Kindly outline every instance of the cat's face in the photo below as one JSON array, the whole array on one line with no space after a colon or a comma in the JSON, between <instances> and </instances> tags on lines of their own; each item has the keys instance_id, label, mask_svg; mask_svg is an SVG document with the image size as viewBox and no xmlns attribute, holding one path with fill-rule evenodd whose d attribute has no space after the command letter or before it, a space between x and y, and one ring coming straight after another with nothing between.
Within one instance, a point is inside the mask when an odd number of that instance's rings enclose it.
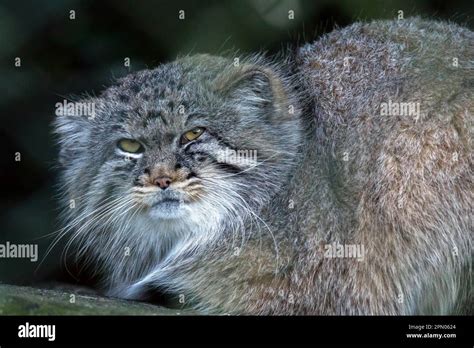
<instances>
[{"instance_id":1,"label":"cat's face","mask_svg":"<svg viewBox=\"0 0 474 348\"><path fill-rule=\"evenodd\" d=\"M222 223L229 219L239 219L258 210L284 183L286 173L293 160L300 136L298 113L288 96L285 84L270 68L248 65L237 67L225 59L206 56L195 56L126 77L92 101L96 103L93 117L76 116L58 117L57 128L61 138L61 161L64 166L64 185L70 199L78 196L79 214L102 215L100 224L116 223L136 218L147 219L153 226L153 221L171 224L186 220L200 225Z\"/></svg>"}]
</instances>

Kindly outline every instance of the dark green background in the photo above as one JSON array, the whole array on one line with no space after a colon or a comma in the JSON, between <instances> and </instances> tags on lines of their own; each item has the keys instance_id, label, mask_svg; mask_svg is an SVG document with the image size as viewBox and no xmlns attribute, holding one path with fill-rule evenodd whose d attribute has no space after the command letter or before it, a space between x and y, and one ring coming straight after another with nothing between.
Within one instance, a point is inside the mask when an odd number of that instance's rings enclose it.
<instances>
[{"instance_id":1,"label":"dark green background","mask_svg":"<svg viewBox=\"0 0 474 348\"><path fill-rule=\"evenodd\" d=\"M57 174L54 169L57 150L52 140L50 124L54 115L55 105L66 97L86 92L97 93L112 82L113 78L174 59L177 55L201 52L217 53L232 49L245 53L265 50L273 53L287 46L294 46L314 39L337 26L344 26L358 20L396 18L398 10L403 10L406 17L415 15L448 20L473 28L473 0L457 1L431 0L407 1L317 1L313 0L251 1L240 0L228 1L70 1L1 1L0 6L0 66L1 168L2 198L0 202L0 242L39 243L40 260L52 238L40 238L57 229L56 215L58 210L54 195ZM37 282L47 277L57 277L60 263L59 253L64 245L60 244L35 273L38 264L24 260L0 259L0 281L23 283ZM14 57L21 57L22 68L14 68ZM178 20L178 10L185 10L186 20ZM125 56L131 59L130 71L123 64ZM291 22L287 16L290 9L295 11L295 19ZM69 10L76 10L76 20L69 20ZM15 152L21 152L22 162L14 162Z\"/></svg>"}]
</instances>

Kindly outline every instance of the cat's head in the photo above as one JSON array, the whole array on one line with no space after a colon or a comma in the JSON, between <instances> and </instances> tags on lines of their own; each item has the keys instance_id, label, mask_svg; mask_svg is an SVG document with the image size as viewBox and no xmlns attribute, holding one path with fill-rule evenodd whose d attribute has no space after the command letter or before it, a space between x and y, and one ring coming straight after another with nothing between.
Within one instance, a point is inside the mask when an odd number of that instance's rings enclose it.
<instances>
[{"instance_id":1,"label":"cat's head","mask_svg":"<svg viewBox=\"0 0 474 348\"><path fill-rule=\"evenodd\" d=\"M183 221L192 222L198 231L204 225L232 223L256 212L285 184L300 142L300 126L299 113L288 79L277 69L260 58L250 59L239 63L235 60L203 55L182 58L154 69L131 74L103 92L100 96L81 101L94 114L82 115L58 115L55 125L59 138L64 190L68 201L74 202L73 218L89 217L78 225L87 230L100 229L109 224L130 225L135 218L148 221L147 226L163 223L170 228ZM95 218L94 223L85 222Z\"/></svg>"}]
</instances>

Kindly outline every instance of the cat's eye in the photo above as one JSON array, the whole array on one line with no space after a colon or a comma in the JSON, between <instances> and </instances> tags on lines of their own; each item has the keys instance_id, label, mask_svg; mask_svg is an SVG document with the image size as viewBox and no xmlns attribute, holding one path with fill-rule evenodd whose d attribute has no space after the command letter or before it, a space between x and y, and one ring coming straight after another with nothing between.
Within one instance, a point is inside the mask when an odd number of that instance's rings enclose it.
<instances>
[{"instance_id":1,"label":"cat's eye","mask_svg":"<svg viewBox=\"0 0 474 348\"><path fill-rule=\"evenodd\" d=\"M139 153L143 152L143 146L137 141L130 139L123 139L119 141L117 145L119 149L125 152L132 153Z\"/></svg>"},{"instance_id":2,"label":"cat's eye","mask_svg":"<svg viewBox=\"0 0 474 348\"><path fill-rule=\"evenodd\" d=\"M197 127L183 134L181 138L181 144L185 144L197 139L204 133L205 129L206 128L201 127Z\"/></svg>"}]
</instances>

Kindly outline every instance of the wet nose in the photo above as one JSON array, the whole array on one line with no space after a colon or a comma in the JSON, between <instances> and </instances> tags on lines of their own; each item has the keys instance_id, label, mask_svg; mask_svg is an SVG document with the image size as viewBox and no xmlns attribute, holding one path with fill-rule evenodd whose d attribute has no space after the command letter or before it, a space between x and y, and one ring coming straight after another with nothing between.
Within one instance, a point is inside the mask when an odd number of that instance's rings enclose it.
<instances>
[{"instance_id":1,"label":"wet nose","mask_svg":"<svg viewBox=\"0 0 474 348\"><path fill-rule=\"evenodd\" d=\"M164 190L169 187L172 181L173 180L169 177L159 177L154 180L154 184L159 187L163 190Z\"/></svg>"}]
</instances>

